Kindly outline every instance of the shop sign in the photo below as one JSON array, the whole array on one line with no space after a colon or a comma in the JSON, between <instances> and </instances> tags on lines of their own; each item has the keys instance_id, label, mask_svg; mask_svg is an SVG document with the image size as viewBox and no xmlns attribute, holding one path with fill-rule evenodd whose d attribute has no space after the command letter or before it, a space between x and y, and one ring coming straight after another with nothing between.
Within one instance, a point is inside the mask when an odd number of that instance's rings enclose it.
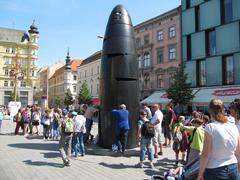
<instances>
[{"instance_id":1,"label":"shop sign","mask_svg":"<svg viewBox=\"0 0 240 180\"><path fill-rule=\"evenodd\" d=\"M233 96L240 95L240 88L232 88L230 89L216 90L212 93L212 95L219 96Z\"/></svg>"}]
</instances>

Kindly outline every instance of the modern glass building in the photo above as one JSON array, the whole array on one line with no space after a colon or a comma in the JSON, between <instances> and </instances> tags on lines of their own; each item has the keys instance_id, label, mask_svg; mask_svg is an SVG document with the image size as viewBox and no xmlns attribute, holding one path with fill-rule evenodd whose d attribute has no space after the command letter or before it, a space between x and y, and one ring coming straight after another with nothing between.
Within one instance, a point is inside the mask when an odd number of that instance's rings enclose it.
<instances>
[{"instance_id":1,"label":"modern glass building","mask_svg":"<svg viewBox=\"0 0 240 180\"><path fill-rule=\"evenodd\" d=\"M234 93L234 98L236 96L240 97L240 0L182 0L182 19L181 23L182 35L182 59L186 66L186 71L188 74L188 80L193 88L198 88L202 90L207 89L213 89L208 100L215 97L214 93L221 91L223 96L216 96L225 99L224 95L229 96ZM197 103L197 97L193 100ZM231 97L230 99L225 101L231 101ZM198 103L204 103L203 101Z\"/></svg>"}]
</instances>

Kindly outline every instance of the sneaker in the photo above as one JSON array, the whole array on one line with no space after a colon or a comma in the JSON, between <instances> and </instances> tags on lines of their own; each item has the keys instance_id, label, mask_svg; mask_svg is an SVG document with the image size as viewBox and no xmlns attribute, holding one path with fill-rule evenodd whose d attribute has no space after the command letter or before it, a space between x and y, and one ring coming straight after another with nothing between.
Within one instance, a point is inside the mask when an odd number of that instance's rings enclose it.
<instances>
[{"instance_id":1,"label":"sneaker","mask_svg":"<svg viewBox=\"0 0 240 180\"><path fill-rule=\"evenodd\" d=\"M134 166L138 168L143 168L143 163L139 163Z\"/></svg>"},{"instance_id":2,"label":"sneaker","mask_svg":"<svg viewBox=\"0 0 240 180\"><path fill-rule=\"evenodd\" d=\"M154 158L158 158L158 154L154 154Z\"/></svg>"},{"instance_id":3,"label":"sneaker","mask_svg":"<svg viewBox=\"0 0 240 180\"><path fill-rule=\"evenodd\" d=\"M177 161L175 163L177 166L179 162Z\"/></svg>"},{"instance_id":4,"label":"sneaker","mask_svg":"<svg viewBox=\"0 0 240 180\"><path fill-rule=\"evenodd\" d=\"M158 152L158 155L163 155L163 152Z\"/></svg>"},{"instance_id":5,"label":"sneaker","mask_svg":"<svg viewBox=\"0 0 240 180\"><path fill-rule=\"evenodd\" d=\"M71 166L70 160L66 159L64 160L63 161L64 165L67 166Z\"/></svg>"},{"instance_id":6,"label":"sneaker","mask_svg":"<svg viewBox=\"0 0 240 180\"><path fill-rule=\"evenodd\" d=\"M154 167L153 163L150 163L150 168L153 169Z\"/></svg>"}]
</instances>

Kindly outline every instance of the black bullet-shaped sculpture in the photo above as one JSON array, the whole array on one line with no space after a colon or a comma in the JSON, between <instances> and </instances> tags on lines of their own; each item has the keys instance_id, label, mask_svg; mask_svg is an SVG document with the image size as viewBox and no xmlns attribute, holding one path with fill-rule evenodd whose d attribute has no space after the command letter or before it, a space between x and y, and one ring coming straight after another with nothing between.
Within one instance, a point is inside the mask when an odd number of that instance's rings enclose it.
<instances>
[{"instance_id":1,"label":"black bullet-shaped sculpture","mask_svg":"<svg viewBox=\"0 0 240 180\"><path fill-rule=\"evenodd\" d=\"M109 18L103 42L102 58L101 65L100 92L100 97L101 103L100 108L99 131L99 145L105 148L111 148L111 146L115 141L115 118L111 112L114 109L118 109L120 104L125 104L129 113L129 119L130 129L128 137L128 148L136 147L137 122L139 118L139 99L138 64L135 44L134 31L129 13L127 11L122 5L118 5L113 9Z\"/></svg>"}]
</instances>

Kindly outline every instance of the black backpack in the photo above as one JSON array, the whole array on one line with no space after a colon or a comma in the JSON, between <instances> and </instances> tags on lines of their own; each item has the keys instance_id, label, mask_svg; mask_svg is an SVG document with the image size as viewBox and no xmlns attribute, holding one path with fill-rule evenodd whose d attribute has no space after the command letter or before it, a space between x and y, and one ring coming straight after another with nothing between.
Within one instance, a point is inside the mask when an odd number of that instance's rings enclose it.
<instances>
[{"instance_id":1,"label":"black backpack","mask_svg":"<svg viewBox=\"0 0 240 180\"><path fill-rule=\"evenodd\" d=\"M149 138L153 138L155 135L154 127L148 122L146 122L142 125L141 129L141 133L143 137Z\"/></svg>"}]
</instances>

